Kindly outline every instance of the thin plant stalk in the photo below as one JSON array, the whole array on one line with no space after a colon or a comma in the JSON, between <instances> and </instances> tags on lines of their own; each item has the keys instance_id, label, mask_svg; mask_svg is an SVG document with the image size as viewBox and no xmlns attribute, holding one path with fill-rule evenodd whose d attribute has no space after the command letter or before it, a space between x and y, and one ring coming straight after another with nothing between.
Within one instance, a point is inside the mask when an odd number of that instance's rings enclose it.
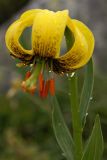
<instances>
[{"instance_id":1,"label":"thin plant stalk","mask_svg":"<svg viewBox=\"0 0 107 160\"><path fill-rule=\"evenodd\" d=\"M71 90L70 96L71 110L72 116L72 120L73 134L73 138L75 146L75 160L81 160L82 155L83 151L82 138L82 127L80 119L80 114L79 110L78 97L77 81L77 76L75 73L75 75L70 77L69 80L70 92Z\"/></svg>"}]
</instances>

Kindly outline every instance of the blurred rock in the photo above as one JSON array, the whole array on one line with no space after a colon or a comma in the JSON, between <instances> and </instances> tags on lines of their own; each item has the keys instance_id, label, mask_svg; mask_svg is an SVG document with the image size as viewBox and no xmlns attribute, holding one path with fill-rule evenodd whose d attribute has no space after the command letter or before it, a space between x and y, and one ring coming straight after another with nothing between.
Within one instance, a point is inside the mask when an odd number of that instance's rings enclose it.
<instances>
[{"instance_id":1,"label":"blurred rock","mask_svg":"<svg viewBox=\"0 0 107 160\"><path fill-rule=\"evenodd\" d=\"M22 1L18 0L20 1L16 0L7 0L9 1L5 0L0 0L0 24L4 23L4 22L8 20L6 19L8 19L15 13L19 10L24 6L26 5L24 4L26 4L31 0L20 0Z\"/></svg>"}]
</instances>

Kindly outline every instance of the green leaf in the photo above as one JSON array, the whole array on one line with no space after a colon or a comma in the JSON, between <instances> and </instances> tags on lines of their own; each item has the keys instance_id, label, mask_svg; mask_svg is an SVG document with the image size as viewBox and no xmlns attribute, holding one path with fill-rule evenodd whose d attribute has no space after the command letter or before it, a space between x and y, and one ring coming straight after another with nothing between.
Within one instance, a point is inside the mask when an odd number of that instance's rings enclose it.
<instances>
[{"instance_id":1,"label":"green leaf","mask_svg":"<svg viewBox=\"0 0 107 160\"><path fill-rule=\"evenodd\" d=\"M58 143L62 150L64 155L67 159L68 160L74 160L73 155L73 150L74 146L73 141L71 135L63 118L63 115L62 114L58 103L56 97L53 97L52 100L53 113L52 114L52 119L54 132Z\"/></svg>"},{"instance_id":2,"label":"green leaf","mask_svg":"<svg viewBox=\"0 0 107 160\"><path fill-rule=\"evenodd\" d=\"M102 155L103 151L103 146L104 148L103 143L103 139L101 127L100 122L99 116L97 114L96 118L92 133L89 139L86 147L84 152L82 160L101 160Z\"/></svg>"},{"instance_id":3,"label":"green leaf","mask_svg":"<svg viewBox=\"0 0 107 160\"><path fill-rule=\"evenodd\" d=\"M65 32L64 34L66 39L67 51L69 51L72 47L75 40L73 33L72 34L71 29L70 31L68 27L66 27Z\"/></svg>"},{"instance_id":4,"label":"green leaf","mask_svg":"<svg viewBox=\"0 0 107 160\"><path fill-rule=\"evenodd\" d=\"M86 117L89 105L89 101L90 103L93 88L93 84L94 80L93 75L93 66L92 57L86 66L85 75L84 83L81 96L80 101L80 117L83 124L84 125L86 121Z\"/></svg>"}]
</instances>

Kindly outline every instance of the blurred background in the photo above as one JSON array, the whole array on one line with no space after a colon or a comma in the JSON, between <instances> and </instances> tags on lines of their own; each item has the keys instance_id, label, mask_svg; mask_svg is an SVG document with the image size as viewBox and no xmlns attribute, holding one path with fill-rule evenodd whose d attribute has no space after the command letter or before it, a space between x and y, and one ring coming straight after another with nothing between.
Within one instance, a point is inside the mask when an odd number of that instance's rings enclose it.
<instances>
[{"instance_id":1,"label":"blurred background","mask_svg":"<svg viewBox=\"0 0 107 160\"><path fill-rule=\"evenodd\" d=\"M95 36L96 44L94 54L94 71L95 81L93 95L91 99L89 113L87 117L87 123L83 137L85 141L90 133L93 125L93 121L97 113L99 113L101 120L104 139L105 145L103 160L107 160L107 31L106 27L107 21L107 0L93 0L76 0L20 0L22 1L14 0L0 0L0 159L5 160L46 160L66 160L62 153L55 139L52 127L51 118L51 108L48 97L45 101L40 99L37 93L34 97L26 93L23 93L20 88L20 83L25 75L27 69L23 68L16 68L16 60L14 60L10 57L9 52L6 48L5 43L5 33L8 27L12 22L18 18L20 14L29 9L34 8L49 9L54 11L66 9L69 9L71 17L82 21L90 27L93 32ZM69 128L71 128L71 116L69 110L68 88L67 81L67 77L62 77L56 76L56 93L64 115ZM30 48L31 28L27 28L21 37L21 42L25 48ZM80 86L80 90L83 83L83 70L80 70Z\"/></svg>"}]
</instances>

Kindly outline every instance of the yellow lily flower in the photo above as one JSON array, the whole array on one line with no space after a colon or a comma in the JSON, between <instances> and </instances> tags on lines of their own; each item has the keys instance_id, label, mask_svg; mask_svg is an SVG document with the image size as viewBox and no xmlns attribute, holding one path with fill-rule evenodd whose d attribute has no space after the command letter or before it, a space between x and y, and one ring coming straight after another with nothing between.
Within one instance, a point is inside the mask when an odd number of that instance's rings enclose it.
<instances>
[{"instance_id":1,"label":"yellow lily flower","mask_svg":"<svg viewBox=\"0 0 107 160\"><path fill-rule=\"evenodd\" d=\"M34 85L37 79L38 75L39 75L40 80L40 84L42 84L41 79L43 79L42 75L39 73L42 73L45 67L48 67L48 69L53 71L57 73L62 73L72 72L77 69L83 66L88 62L92 55L94 47L94 37L91 31L81 22L77 20L73 19L72 20L69 16L68 10L58 11L59 12L54 12L47 10L36 9L32 9L23 13L20 18L13 23L9 28L6 33L5 39L6 41L6 45L10 52L12 56L17 58L21 60L24 64L34 64L33 67L33 73L29 76L28 76L26 81L24 81L23 85L25 90L29 91L28 87L33 92L35 88ZM32 48L31 50L27 50L22 47L19 41L19 39L21 35L25 28L31 26L32 26ZM68 51L63 55L60 54L60 47L63 36L66 29L68 30L71 36L72 40L72 44ZM47 82L47 90L49 89L49 85L51 86L50 91L53 95L54 91L53 82L52 80L49 84ZM36 65L36 70L35 67L35 63ZM40 85L40 89L42 85ZM45 90L45 94L46 96L46 92ZM46 91L46 86L45 89ZM42 89L43 90L43 86ZM43 95L43 91L42 92Z\"/></svg>"}]
</instances>

